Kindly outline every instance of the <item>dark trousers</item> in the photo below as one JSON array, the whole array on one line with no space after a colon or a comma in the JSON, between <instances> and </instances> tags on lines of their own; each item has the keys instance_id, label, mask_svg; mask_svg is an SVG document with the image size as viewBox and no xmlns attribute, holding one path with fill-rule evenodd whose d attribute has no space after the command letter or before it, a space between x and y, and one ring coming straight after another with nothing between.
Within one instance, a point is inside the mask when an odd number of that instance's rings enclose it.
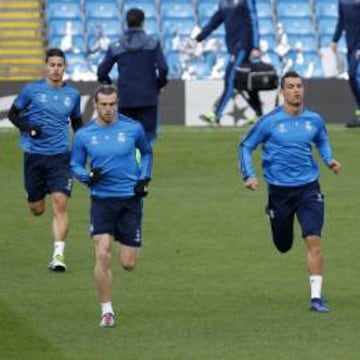
<instances>
[{"instance_id":1,"label":"dark trousers","mask_svg":"<svg viewBox=\"0 0 360 360\"><path fill-rule=\"evenodd\" d=\"M143 127L148 140L152 146L155 141L157 136L158 126L158 106L147 106L145 107L121 107L118 109L120 113L133 119L140 122Z\"/></svg>"},{"instance_id":2,"label":"dark trousers","mask_svg":"<svg viewBox=\"0 0 360 360\"><path fill-rule=\"evenodd\" d=\"M351 52L348 53L348 61L349 71L348 69L349 77L349 82L352 93L356 101L357 105L357 109L360 110L360 60L359 56L356 52L360 52L360 49L356 49Z\"/></svg>"}]
</instances>

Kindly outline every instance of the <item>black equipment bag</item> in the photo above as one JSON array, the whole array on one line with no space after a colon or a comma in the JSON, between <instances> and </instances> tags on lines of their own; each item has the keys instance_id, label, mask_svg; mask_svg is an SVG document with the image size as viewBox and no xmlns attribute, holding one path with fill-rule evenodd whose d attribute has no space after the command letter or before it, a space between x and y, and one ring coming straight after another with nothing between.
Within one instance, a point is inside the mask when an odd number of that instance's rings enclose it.
<instances>
[{"instance_id":1,"label":"black equipment bag","mask_svg":"<svg viewBox=\"0 0 360 360\"><path fill-rule=\"evenodd\" d=\"M277 88L279 80L275 68L270 64L265 63L261 62L250 62L242 64L240 67L237 68L235 83L235 86L238 91L251 91L272 90Z\"/></svg>"}]
</instances>

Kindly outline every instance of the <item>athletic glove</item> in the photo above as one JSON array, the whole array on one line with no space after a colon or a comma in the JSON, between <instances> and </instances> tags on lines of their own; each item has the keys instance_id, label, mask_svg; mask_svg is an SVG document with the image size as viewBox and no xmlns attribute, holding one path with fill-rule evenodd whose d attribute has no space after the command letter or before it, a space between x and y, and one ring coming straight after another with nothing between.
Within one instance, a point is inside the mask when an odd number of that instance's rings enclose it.
<instances>
[{"instance_id":1,"label":"athletic glove","mask_svg":"<svg viewBox=\"0 0 360 360\"><path fill-rule=\"evenodd\" d=\"M42 133L41 126L35 125L29 128L28 132L31 138L35 138L33 139L40 137Z\"/></svg>"},{"instance_id":2,"label":"athletic glove","mask_svg":"<svg viewBox=\"0 0 360 360\"><path fill-rule=\"evenodd\" d=\"M148 192L148 185L150 181L150 179L146 178L145 179L139 180L137 182L135 186L134 187L134 195L141 198L147 196Z\"/></svg>"},{"instance_id":3,"label":"athletic glove","mask_svg":"<svg viewBox=\"0 0 360 360\"><path fill-rule=\"evenodd\" d=\"M102 176L101 171L101 169L97 167L90 169L89 175L89 179L88 184L91 185L95 184L95 183L99 182Z\"/></svg>"}]
</instances>

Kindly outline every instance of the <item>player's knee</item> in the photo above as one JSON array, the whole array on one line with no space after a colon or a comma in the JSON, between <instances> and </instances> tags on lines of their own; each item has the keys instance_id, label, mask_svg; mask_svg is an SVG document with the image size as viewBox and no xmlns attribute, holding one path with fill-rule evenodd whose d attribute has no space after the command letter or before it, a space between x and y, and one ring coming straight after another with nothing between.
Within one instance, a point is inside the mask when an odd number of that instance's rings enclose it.
<instances>
[{"instance_id":1,"label":"player's knee","mask_svg":"<svg viewBox=\"0 0 360 360\"><path fill-rule=\"evenodd\" d=\"M320 256L321 254L321 248L320 237L315 235L311 236L309 236L305 237L306 242L308 249L309 252L314 256Z\"/></svg>"},{"instance_id":2,"label":"player's knee","mask_svg":"<svg viewBox=\"0 0 360 360\"><path fill-rule=\"evenodd\" d=\"M97 263L100 267L105 268L109 267L111 260L111 254L109 251L105 251L105 250L103 251L99 251L97 254Z\"/></svg>"},{"instance_id":3,"label":"player's knee","mask_svg":"<svg viewBox=\"0 0 360 360\"><path fill-rule=\"evenodd\" d=\"M39 216L43 215L45 211L45 207L43 206L35 205L37 206L30 205L29 208L30 212L35 216Z\"/></svg>"},{"instance_id":4,"label":"player's knee","mask_svg":"<svg viewBox=\"0 0 360 360\"><path fill-rule=\"evenodd\" d=\"M134 270L136 266L136 260L132 259L121 260L121 265L124 270L130 272Z\"/></svg>"}]
</instances>

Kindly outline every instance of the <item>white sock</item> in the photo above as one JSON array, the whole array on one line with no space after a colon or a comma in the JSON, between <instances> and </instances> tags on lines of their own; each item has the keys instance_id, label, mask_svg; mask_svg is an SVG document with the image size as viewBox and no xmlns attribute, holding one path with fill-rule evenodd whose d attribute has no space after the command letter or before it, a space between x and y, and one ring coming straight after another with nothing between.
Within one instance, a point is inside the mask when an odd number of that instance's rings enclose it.
<instances>
[{"instance_id":1,"label":"white sock","mask_svg":"<svg viewBox=\"0 0 360 360\"><path fill-rule=\"evenodd\" d=\"M100 306L101 304L101 309L102 315L105 315L106 313L110 313L114 314L114 310L113 310L111 301L109 302L101 303Z\"/></svg>"},{"instance_id":2,"label":"white sock","mask_svg":"<svg viewBox=\"0 0 360 360\"><path fill-rule=\"evenodd\" d=\"M311 275L309 278L310 282L311 294L311 298L321 298L322 282L323 279L322 275Z\"/></svg>"},{"instance_id":3,"label":"white sock","mask_svg":"<svg viewBox=\"0 0 360 360\"><path fill-rule=\"evenodd\" d=\"M65 241L55 241L54 243L54 247L53 256L55 257L57 255L63 255L65 246Z\"/></svg>"}]
</instances>

